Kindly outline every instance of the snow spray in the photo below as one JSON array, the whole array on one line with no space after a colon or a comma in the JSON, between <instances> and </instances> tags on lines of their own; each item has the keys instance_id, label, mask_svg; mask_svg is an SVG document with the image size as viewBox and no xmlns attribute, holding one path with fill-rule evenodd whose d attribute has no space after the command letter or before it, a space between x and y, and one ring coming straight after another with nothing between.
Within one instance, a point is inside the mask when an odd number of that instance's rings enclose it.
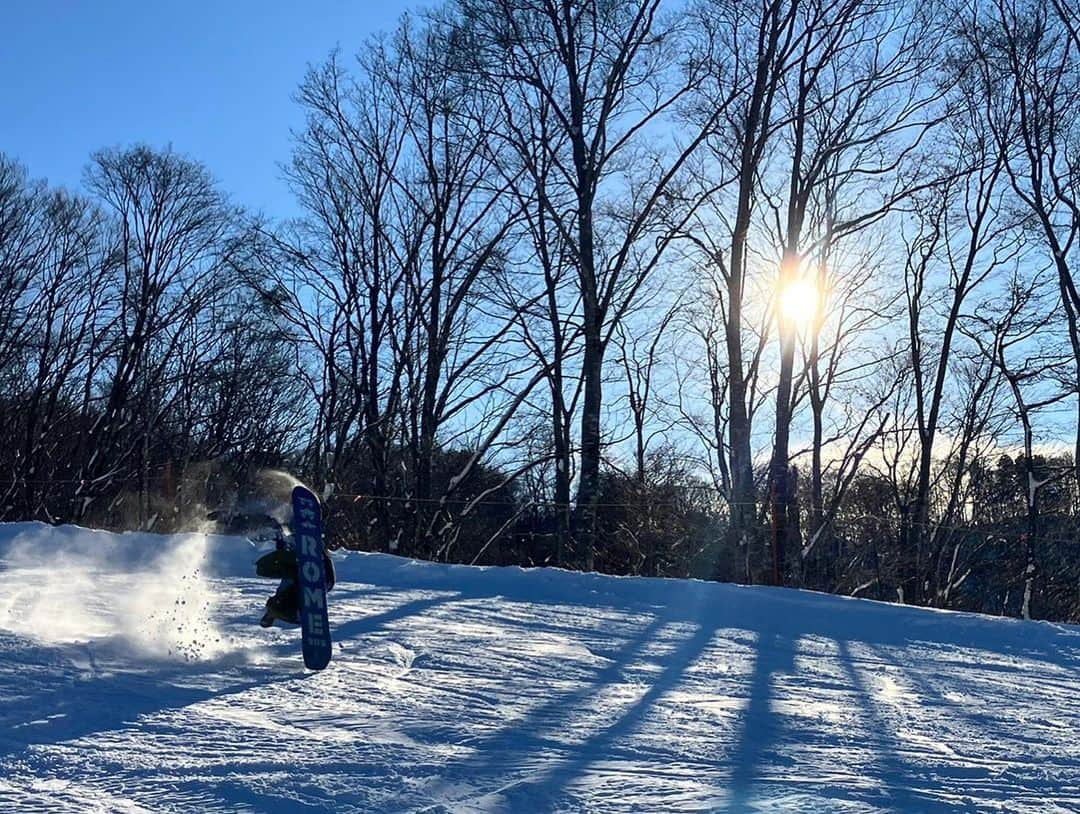
<instances>
[{"instance_id":1,"label":"snow spray","mask_svg":"<svg viewBox=\"0 0 1080 814\"><path fill-rule=\"evenodd\" d=\"M153 658L186 661L214 658L228 649L217 626L215 591L203 574L207 553L207 538L201 534L158 535L131 533L119 535L72 527L34 526L16 535L8 545L0 547L6 567L0 571L0 627L45 643L108 642Z\"/></svg>"}]
</instances>

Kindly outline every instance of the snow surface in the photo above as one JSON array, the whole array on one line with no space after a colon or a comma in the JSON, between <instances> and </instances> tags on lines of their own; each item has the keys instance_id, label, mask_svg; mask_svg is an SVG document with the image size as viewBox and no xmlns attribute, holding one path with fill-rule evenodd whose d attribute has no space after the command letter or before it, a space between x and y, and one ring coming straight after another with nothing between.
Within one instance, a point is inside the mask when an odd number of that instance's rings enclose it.
<instances>
[{"instance_id":1,"label":"snow surface","mask_svg":"<svg viewBox=\"0 0 1080 814\"><path fill-rule=\"evenodd\" d=\"M252 577L256 549L237 537L110 535L71 527L0 525L0 811L85 812L339 811L344 812L954 812L1080 812L1080 628L911 609L793 591L680 581L615 578L555 571L438 566L382 555L351 555L337 559L339 584L330 597L335 659L322 674L303 670L297 629L260 629L255 623L272 583Z\"/></svg>"}]
</instances>

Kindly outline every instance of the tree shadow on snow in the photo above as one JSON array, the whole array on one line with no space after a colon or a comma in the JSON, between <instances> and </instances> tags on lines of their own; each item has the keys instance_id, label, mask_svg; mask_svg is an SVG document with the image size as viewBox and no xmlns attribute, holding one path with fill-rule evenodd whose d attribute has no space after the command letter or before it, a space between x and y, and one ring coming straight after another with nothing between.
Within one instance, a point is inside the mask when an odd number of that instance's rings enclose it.
<instances>
[{"instance_id":1,"label":"tree shadow on snow","mask_svg":"<svg viewBox=\"0 0 1080 814\"><path fill-rule=\"evenodd\" d=\"M634 748L628 744L658 702L680 685L720 628L744 630L756 634L754 663L746 688L747 704L739 718L733 746L723 758L702 759L698 780L716 782L714 799L726 801L719 810L732 814L748 811L794 792L813 798L868 805L885 810L930 813L954 811L958 797L968 792L985 797L985 772L962 761L952 761L933 752L918 753L902 740L897 729L903 724L875 694L850 644L908 647L933 642L926 631L890 626L879 629L854 617L827 618L776 614L748 615L735 625L723 608L700 608L697 614L678 613L679 609L662 609L617 652L610 663L572 692L553 696L507 726L475 743L472 757L440 767L446 782L429 790L437 801L443 791L455 798L451 785L457 780L470 786L473 803L481 796L491 810L548 810L568 803L573 788L594 763L616 760ZM807 746L807 719L793 719L776 708L778 680L796 674L796 655L803 637L835 642L835 655L823 657L839 666L844 696L855 703L855 729L817 731L825 740L811 746L819 756L803 767L784 751ZM610 685L627 683L627 673L671 623L694 623L695 629L663 656L648 655L661 669L656 673L633 672L634 682L646 681L646 690L611 721L577 743L565 742L571 726L586 724L605 714L598 702ZM837 777L828 761L843 761L845 750L868 763L852 781ZM1042 643L1013 641L1011 629L1002 650L1046 658ZM947 652L949 638L965 641L960 633L933 644ZM1012 787L990 794L996 800L1017 789ZM667 758L652 752L647 759L661 765ZM977 635L968 647L990 644ZM718 729L715 740L724 740L731 732ZM685 754L671 754L671 761L685 760ZM941 780L952 780L951 788L943 788ZM844 743L831 742L840 734Z\"/></svg>"},{"instance_id":2,"label":"tree shadow on snow","mask_svg":"<svg viewBox=\"0 0 1080 814\"><path fill-rule=\"evenodd\" d=\"M902 745L895 731L895 723L882 713L882 701L875 698L860 673L848 641L838 640L839 658L859 709L867 738L875 758L877 788L844 795L839 788L834 796L885 805L889 811L931 813L956 811L956 800L943 797L925 789L940 789L940 766L935 766L920 769L902 757Z\"/></svg>"},{"instance_id":3,"label":"tree shadow on snow","mask_svg":"<svg viewBox=\"0 0 1080 814\"><path fill-rule=\"evenodd\" d=\"M567 693L555 694L533 708L522 718L515 719L486 737L468 743L474 749L473 756L457 762L452 761L439 767L453 776L427 791L437 797L449 791L457 778L463 778L471 786L488 780L502 779L519 767L528 758L542 751L563 749L560 745L551 743L550 737L564 732L566 725L609 687L620 680L627 669L674 619L664 615L655 615L648 624L634 631L626 643L616 651L606 664L579 687ZM552 780L558 782L572 775L574 767L569 767ZM700 628L694 643L703 634ZM413 811L414 807L410 805L403 810Z\"/></svg>"},{"instance_id":4,"label":"tree shadow on snow","mask_svg":"<svg viewBox=\"0 0 1080 814\"><path fill-rule=\"evenodd\" d=\"M766 633L759 634L747 706L742 717L739 739L731 754L731 773L728 789L728 801L724 811L733 814L744 812L754 795L755 783L760 780L763 767L767 765L773 747L783 736L782 721L773 713L772 687L775 676L793 672L796 643L790 636L776 632Z\"/></svg>"},{"instance_id":5,"label":"tree shadow on snow","mask_svg":"<svg viewBox=\"0 0 1080 814\"><path fill-rule=\"evenodd\" d=\"M0 759L27 753L31 747L53 745L139 725L140 719L171 710L179 710L204 701L220 699L269 685L307 679L311 674L299 671L287 674L250 665L238 665L229 660L211 660L173 666L133 669L132 665L114 662L103 668L96 663L92 648L84 645L61 648L59 655L69 660L64 670L52 668L34 674L35 681L13 702L5 703L0 709ZM90 671L75 668L75 663L82 660L84 652L89 655Z\"/></svg>"},{"instance_id":6,"label":"tree shadow on snow","mask_svg":"<svg viewBox=\"0 0 1080 814\"><path fill-rule=\"evenodd\" d=\"M717 729L714 741L733 744L721 757L700 758L700 781L716 783L714 799L725 801L720 811L737 814L791 792L782 777L799 775L796 790L817 798L927 814L954 810L957 797L947 798L937 781L952 778L958 794L977 783L980 796L987 790L971 768L934 755L916 756L897 734L897 723L873 694L851 644L915 650L930 647L938 655L966 647L1069 666L1076 665L1080 632L1055 626L1017 625L974 617L952 616L883 604L851 601L794 591L644 580L617 586L622 590L596 591L593 577L558 575L574 586L541 581L538 575L524 573L497 585L502 601L538 606L540 618L520 622L522 637L543 627L543 605L609 609L651 618L605 654L608 660L567 693L540 686L518 688L521 698L545 694L535 706L482 737L462 743L472 748L470 756L429 767L445 778L422 792L437 809L441 800L461 799L463 786L473 803L481 796L487 809L548 810L565 801L593 764L623 753L654 707L680 685L720 629L742 630L757 636L753 666L745 687L746 706L733 729ZM819 753L811 766L799 766L783 753L788 746L806 746L805 719L793 720L775 708L778 680L795 674L799 642L807 636L835 643L840 687L857 708L856 728L842 733L844 744L832 743L837 731L818 732L827 739L812 746ZM415 599L375 614L335 624L336 639L354 639L447 604L496 597L483 572L455 572L453 581L420 569L410 575L421 578L401 588L448 591L445 595ZM828 761L844 761L846 748L870 761L855 783L831 773ZM604 693L630 680L645 685L643 692L616 712L603 704ZM684 759L686 754L647 755L652 763ZM577 742L567 742L575 726L591 732ZM673 645L661 656L648 652L651 644ZM669 633L671 625L694 626L686 635ZM580 631L558 628L550 632L580 637ZM597 628L588 634L601 642L608 632ZM660 669L646 672L638 667L646 661ZM568 586L586 589L573 596Z\"/></svg>"},{"instance_id":7,"label":"tree shadow on snow","mask_svg":"<svg viewBox=\"0 0 1080 814\"><path fill-rule=\"evenodd\" d=\"M957 756L946 763L939 760L933 764L933 777L926 782L933 787L950 789L955 795L965 794L965 786L978 788L981 797L992 799L1000 808L1018 799L1044 800L1047 807L1055 800L1063 811L1075 803L1074 784L1065 778L1080 779L1080 755L1074 750L1056 748L1045 737L1045 728L1069 727L1068 719L1075 725L1078 717L1071 702L1075 695L1075 686L1064 686L1065 676L1042 674L1034 664L1024 665L1026 673L1007 665L989 665L979 662L934 658L926 664L904 666L902 676L915 692L921 717L933 720L952 719L958 726L939 733L942 749ZM1032 707L1015 708L997 703L974 703L961 691L959 696L948 697L941 684L945 675L945 687L964 688L963 677L949 672L958 668L999 673L1001 688L1010 687L1022 697L1014 700L1027 701L1046 685L1064 698L1053 702L1068 708L1056 709L1053 724L1047 721ZM1020 766L1039 766L1039 771L1012 771L1007 785L1001 782L1000 763L1013 762ZM889 654L879 653L881 660L889 660ZM993 755L993 761L986 761L987 752Z\"/></svg>"},{"instance_id":8,"label":"tree shadow on snow","mask_svg":"<svg viewBox=\"0 0 1080 814\"><path fill-rule=\"evenodd\" d=\"M447 594L433 597L422 598L405 602L389 609L343 622L331 621L331 634L336 641L346 641L384 629L395 622L415 616L437 607L452 603L461 599L461 594Z\"/></svg>"},{"instance_id":9,"label":"tree shadow on snow","mask_svg":"<svg viewBox=\"0 0 1080 814\"><path fill-rule=\"evenodd\" d=\"M875 697L863 677L850 646L852 642L868 645L873 638L863 629L861 638L847 639L855 633L843 620L800 619L794 616L779 626L775 620L762 626L751 684L749 703L741 719L739 741L731 755L731 770L725 814L736 814L752 810L756 801L767 809L769 800L791 793L794 786L783 778L785 773L799 775L796 790L804 790L814 797L873 805L887 811L933 814L955 811L956 800L939 793L940 761L920 768L904 757L912 752L904 748L896 732L897 722L883 713L882 699ZM782 675L796 676L795 654L803 636L836 643L836 658L843 672L843 688L856 705L857 723L843 723L843 743L824 742L814 748L821 757L805 766L794 766L777 751L788 745L806 746L810 739L803 719L787 721L775 708L775 680ZM828 762L850 762L837 768L851 770L852 757L864 755L869 751L869 762L856 784L840 779ZM885 637L891 645L906 635L892 629ZM767 776L774 765L782 769L773 777ZM830 739L836 737L836 731L823 733Z\"/></svg>"},{"instance_id":10,"label":"tree shadow on snow","mask_svg":"<svg viewBox=\"0 0 1080 814\"><path fill-rule=\"evenodd\" d=\"M716 631L711 625L698 624L694 633L677 645L673 652L664 656L662 670L649 684L647 690L609 725L586 740L573 746L569 754L533 783L529 784L539 796L558 799L564 796L575 781L585 775L589 766L598 758L604 759L626 742L639 728L656 703L667 694L676 689L694 663L700 658L711 642Z\"/></svg>"}]
</instances>

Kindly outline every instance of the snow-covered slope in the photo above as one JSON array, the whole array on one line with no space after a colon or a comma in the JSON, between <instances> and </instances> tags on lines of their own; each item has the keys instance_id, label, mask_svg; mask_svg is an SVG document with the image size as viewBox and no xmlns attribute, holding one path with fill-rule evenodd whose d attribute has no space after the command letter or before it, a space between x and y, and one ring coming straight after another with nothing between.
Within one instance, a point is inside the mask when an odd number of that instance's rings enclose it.
<instances>
[{"instance_id":1,"label":"snow-covered slope","mask_svg":"<svg viewBox=\"0 0 1080 814\"><path fill-rule=\"evenodd\" d=\"M255 551L246 541L224 537L123 535L18 523L0 527L0 810L37 811L613 812L752 811L815 812L1080 812L1080 628L916 610L792 591L677 581L612 578L555 571L445 567L373 554L339 558L339 586L330 596L336 655L325 673L304 672L296 630L263 630L254 625L271 583L250 577Z\"/></svg>"}]
</instances>

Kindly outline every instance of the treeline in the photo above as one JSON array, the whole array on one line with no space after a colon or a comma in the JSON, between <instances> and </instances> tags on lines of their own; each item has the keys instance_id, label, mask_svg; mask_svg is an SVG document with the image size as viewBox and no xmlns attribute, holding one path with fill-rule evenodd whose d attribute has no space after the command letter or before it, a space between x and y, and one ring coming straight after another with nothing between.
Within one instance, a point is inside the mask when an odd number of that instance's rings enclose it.
<instances>
[{"instance_id":1,"label":"treeline","mask_svg":"<svg viewBox=\"0 0 1080 814\"><path fill-rule=\"evenodd\" d=\"M0 481L3 516L172 529L248 490L259 469L286 469L325 489L336 544L452 561L557 565L615 572L777 583L913 603L1026 616L1080 619L1077 465L1080 442L1080 301L1074 281L1080 221L1080 14L1061 0L759 0L454 0L306 73L296 94L306 116L286 172L302 215L277 223L237 210L195 159L142 145L93 155L80 193L46 188L10 158L0 161Z\"/></svg>"}]
</instances>

